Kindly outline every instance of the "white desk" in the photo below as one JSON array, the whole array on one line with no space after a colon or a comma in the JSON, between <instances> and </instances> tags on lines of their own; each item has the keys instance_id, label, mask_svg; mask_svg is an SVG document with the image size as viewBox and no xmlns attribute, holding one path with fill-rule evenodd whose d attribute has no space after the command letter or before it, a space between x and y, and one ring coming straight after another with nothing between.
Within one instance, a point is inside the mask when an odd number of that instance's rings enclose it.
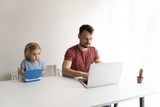
<instances>
[{"instance_id":1,"label":"white desk","mask_svg":"<svg viewBox=\"0 0 160 107\"><path fill-rule=\"evenodd\" d=\"M160 88L158 85L154 84L138 84L134 82L128 84L126 83L120 83L116 85L113 85L95 88L87 89L82 86L82 84L80 84L78 80L70 78L64 77L60 77L56 76L58 77L52 77L42 78L42 80L41 81L28 83L24 83L20 81L1 81L0 84L0 107L85 107L109 105L114 103L118 103L122 101L130 100L131 99L143 97L147 95L152 94L159 92L160 92Z\"/></svg>"}]
</instances>

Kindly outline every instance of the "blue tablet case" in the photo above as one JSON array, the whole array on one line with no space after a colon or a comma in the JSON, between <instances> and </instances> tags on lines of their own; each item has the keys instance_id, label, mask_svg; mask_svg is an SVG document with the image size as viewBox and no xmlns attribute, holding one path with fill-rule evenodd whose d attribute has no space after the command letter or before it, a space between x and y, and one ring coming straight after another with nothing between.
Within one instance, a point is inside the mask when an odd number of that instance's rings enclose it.
<instances>
[{"instance_id":1,"label":"blue tablet case","mask_svg":"<svg viewBox=\"0 0 160 107\"><path fill-rule=\"evenodd\" d=\"M42 70L40 69L34 69L32 70L26 70L24 75L25 79L25 82L30 82L37 81L41 80L42 72Z\"/></svg>"}]
</instances>

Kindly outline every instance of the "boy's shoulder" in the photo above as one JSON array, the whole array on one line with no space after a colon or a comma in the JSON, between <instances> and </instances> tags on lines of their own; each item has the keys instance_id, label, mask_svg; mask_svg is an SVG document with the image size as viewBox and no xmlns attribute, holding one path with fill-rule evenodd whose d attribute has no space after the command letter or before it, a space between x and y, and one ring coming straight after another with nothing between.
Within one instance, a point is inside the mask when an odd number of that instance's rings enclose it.
<instances>
[{"instance_id":1,"label":"boy's shoulder","mask_svg":"<svg viewBox=\"0 0 160 107\"><path fill-rule=\"evenodd\" d=\"M25 59L21 62L26 63L32 63L28 60Z\"/></svg>"},{"instance_id":2,"label":"boy's shoulder","mask_svg":"<svg viewBox=\"0 0 160 107\"><path fill-rule=\"evenodd\" d=\"M41 65L45 65L45 61L44 63L42 60L40 60L37 62Z\"/></svg>"},{"instance_id":3,"label":"boy's shoulder","mask_svg":"<svg viewBox=\"0 0 160 107\"><path fill-rule=\"evenodd\" d=\"M40 63L45 63L41 60L37 61Z\"/></svg>"}]
</instances>

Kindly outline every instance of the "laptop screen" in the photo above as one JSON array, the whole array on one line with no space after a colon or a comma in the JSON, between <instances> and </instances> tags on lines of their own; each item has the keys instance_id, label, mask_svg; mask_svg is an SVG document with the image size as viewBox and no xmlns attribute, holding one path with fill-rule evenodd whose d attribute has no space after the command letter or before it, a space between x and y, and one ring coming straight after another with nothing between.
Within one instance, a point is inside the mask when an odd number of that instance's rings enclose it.
<instances>
[{"instance_id":1,"label":"laptop screen","mask_svg":"<svg viewBox=\"0 0 160 107\"><path fill-rule=\"evenodd\" d=\"M41 79L42 74L42 70L40 69L35 69L31 70L26 70L24 75L25 81L26 82L36 81Z\"/></svg>"},{"instance_id":2,"label":"laptop screen","mask_svg":"<svg viewBox=\"0 0 160 107\"><path fill-rule=\"evenodd\" d=\"M119 82L117 81L119 81L123 66L124 62L109 62L107 63L101 63L91 64L90 67L89 76L87 81L83 81L83 83L87 84L87 88L92 87L96 87L101 86L115 84Z\"/></svg>"}]
</instances>

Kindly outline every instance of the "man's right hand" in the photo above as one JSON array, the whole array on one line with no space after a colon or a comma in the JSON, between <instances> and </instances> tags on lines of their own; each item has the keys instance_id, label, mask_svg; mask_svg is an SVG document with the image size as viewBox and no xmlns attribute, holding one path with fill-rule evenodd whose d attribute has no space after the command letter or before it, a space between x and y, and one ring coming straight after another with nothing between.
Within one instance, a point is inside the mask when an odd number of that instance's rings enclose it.
<instances>
[{"instance_id":1,"label":"man's right hand","mask_svg":"<svg viewBox=\"0 0 160 107\"><path fill-rule=\"evenodd\" d=\"M81 72L81 76L84 78L88 78L89 74L85 72Z\"/></svg>"}]
</instances>

